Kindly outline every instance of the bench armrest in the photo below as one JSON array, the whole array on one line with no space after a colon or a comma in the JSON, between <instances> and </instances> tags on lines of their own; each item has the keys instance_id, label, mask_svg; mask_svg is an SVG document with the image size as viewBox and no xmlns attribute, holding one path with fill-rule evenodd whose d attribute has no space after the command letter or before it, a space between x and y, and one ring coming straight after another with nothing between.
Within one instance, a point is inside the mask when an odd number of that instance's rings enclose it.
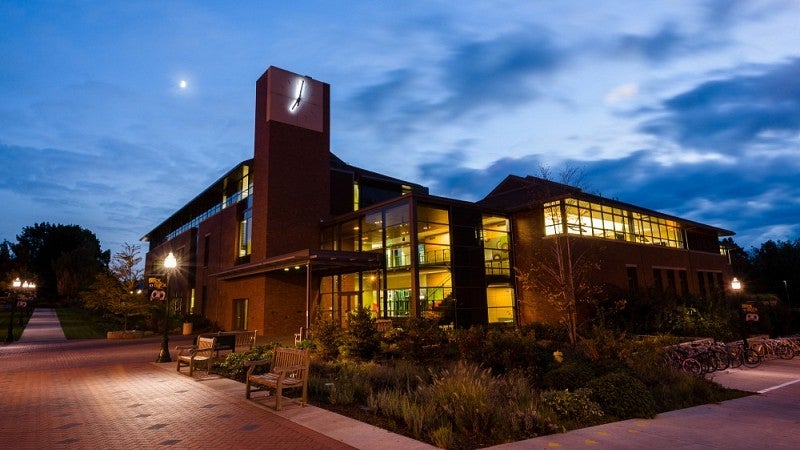
<instances>
[{"instance_id":1,"label":"bench armrest","mask_svg":"<svg viewBox=\"0 0 800 450\"><path fill-rule=\"evenodd\" d=\"M207 353L212 355L215 350L215 347L207 347L205 348L196 348L191 350L190 352L191 356L202 355Z\"/></svg>"},{"instance_id":2,"label":"bench armrest","mask_svg":"<svg viewBox=\"0 0 800 450\"><path fill-rule=\"evenodd\" d=\"M305 366L301 365L294 365L292 366L286 366L276 367L272 369L271 368L271 372L278 374L284 373L287 372L291 372L305 369Z\"/></svg>"},{"instance_id":3,"label":"bench armrest","mask_svg":"<svg viewBox=\"0 0 800 450\"><path fill-rule=\"evenodd\" d=\"M269 365L273 361L266 359L262 360L245 361L244 365L249 368L246 373L246 377L250 376L258 366Z\"/></svg>"},{"instance_id":4,"label":"bench armrest","mask_svg":"<svg viewBox=\"0 0 800 450\"><path fill-rule=\"evenodd\" d=\"M176 346L175 349L179 352L178 355L179 356L189 355L196 347L195 345L179 345L181 346Z\"/></svg>"},{"instance_id":5,"label":"bench armrest","mask_svg":"<svg viewBox=\"0 0 800 450\"><path fill-rule=\"evenodd\" d=\"M246 366L257 366L271 363L271 361L266 359L262 360L259 360L247 361L243 364Z\"/></svg>"}]
</instances>

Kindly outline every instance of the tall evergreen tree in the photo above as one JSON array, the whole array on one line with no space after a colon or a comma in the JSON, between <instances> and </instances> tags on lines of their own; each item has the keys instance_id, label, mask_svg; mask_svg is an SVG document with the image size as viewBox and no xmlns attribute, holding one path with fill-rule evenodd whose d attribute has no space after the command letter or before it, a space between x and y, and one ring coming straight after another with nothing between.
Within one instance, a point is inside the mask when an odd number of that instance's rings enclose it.
<instances>
[{"instance_id":1,"label":"tall evergreen tree","mask_svg":"<svg viewBox=\"0 0 800 450\"><path fill-rule=\"evenodd\" d=\"M37 284L37 295L41 298L57 300L61 295L65 301L76 301L78 292L89 285L97 273L109 264L110 251L102 251L99 241L94 233L79 226L44 223L40 223L25 228L17 238L17 243L10 245L17 267L35 275Z\"/></svg>"}]
</instances>

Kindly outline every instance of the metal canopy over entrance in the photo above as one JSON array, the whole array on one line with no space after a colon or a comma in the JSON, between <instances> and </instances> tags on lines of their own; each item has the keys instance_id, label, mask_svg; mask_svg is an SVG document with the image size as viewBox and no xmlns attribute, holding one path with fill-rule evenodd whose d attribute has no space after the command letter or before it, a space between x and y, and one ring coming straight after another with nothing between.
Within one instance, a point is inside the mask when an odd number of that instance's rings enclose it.
<instances>
[{"instance_id":1,"label":"metal canopy over entrance","mask_svg":"<svg viewBox=\"0 0 800 450\"><path fill-rule=\"evenodd\" d=\"M277 256L255 263L245 264L213 274L221 281L229 281L256 276L302 266L306 268L306 298L305 325L306 331L310 326L311 292L312 273L316 273L321 276L342 273L379 269L382 265L383 253L335 251L314 249L306 249L299 251Z\"/></svg>"}]
</instances>

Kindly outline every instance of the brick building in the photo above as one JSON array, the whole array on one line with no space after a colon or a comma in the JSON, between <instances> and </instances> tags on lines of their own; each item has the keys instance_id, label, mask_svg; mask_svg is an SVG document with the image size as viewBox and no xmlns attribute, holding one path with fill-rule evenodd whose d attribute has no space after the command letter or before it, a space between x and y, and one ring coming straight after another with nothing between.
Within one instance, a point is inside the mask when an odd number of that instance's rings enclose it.
<instances>
[{"instance_id":1,"label":"brick building","mask_svg":"<svg viewBox=\"0 0 800 450\"><path fill-rule=\"evenodd\" d=\"M544 309L528 306L537 302L536 294L518 288L514 271L530 266L536 248L565 238L574 247L603 243L603 267L593 276L625 289L652 286L701 295L721 289L730 278L728 259L720 251L719 238L732 232L595 196L571 187L536 178L509 176L480 202L467 202L430 195L426 187L349 165L330 152L330 85L271 66L256 82L254 158L242 162L141 238L149 244L145 271L150 275L164 274L163 259L170 250L178 257L180 271L172 278L169 295L176 311L201 314L225 330L258 329L260 335L282 340L310 327L318 317L344 322L349 311L359 307L369 308L376 317L392 319L436 315L457 326L503 322L524 323L549 318Z\"/></svg>"}]
</instances>

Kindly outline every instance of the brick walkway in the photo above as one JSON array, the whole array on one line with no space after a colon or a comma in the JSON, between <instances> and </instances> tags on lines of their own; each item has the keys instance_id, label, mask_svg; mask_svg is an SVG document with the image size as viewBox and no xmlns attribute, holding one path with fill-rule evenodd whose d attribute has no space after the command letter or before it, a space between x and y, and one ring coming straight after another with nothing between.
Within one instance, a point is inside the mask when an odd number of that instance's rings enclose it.
<instances>
[{"instance_id":1,"label":"brick walkway","mask_svg":"<svg viewBox=\"0 0 800 450\"><path fill-rule=\"evenodd\" d=\"M160 338L120 341L95 340L73 341L55 341L41 335L35 340L27 333L20 342L0 347L0 389L3 411L0 415L0 432L5 448L93 448L116 449L143 448L226 448L336 449L355 448L345 443L348 438L334 438L299 424L263 407L259 402L245 400L243 384L217 378L218 383L229 383L225 389L215 388L201 379L175 373L174 364L153 364L160 347ZM423 444L331 414L317 408L286 407L286 414L322 414L321 422L350 424L336 427L346 436L351 434L355 447L370 448L376 445L358 440L371 433L382 448L423 448ZM56 316L47 310L37 310L31 320L33 326L52 320ZM186 342L188 338L171 339L171 347Z\"/></svg>"}]
</instances>

